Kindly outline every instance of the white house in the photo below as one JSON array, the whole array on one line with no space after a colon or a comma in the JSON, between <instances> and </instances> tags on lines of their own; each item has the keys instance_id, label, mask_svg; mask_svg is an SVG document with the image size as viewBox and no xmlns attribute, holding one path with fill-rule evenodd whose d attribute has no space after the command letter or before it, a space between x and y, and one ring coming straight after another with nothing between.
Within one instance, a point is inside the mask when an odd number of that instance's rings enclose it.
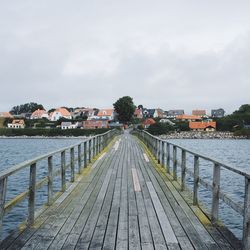
<instances>
[{"instance_id":1,"label":"white house","mask_svg":"<svg viewBox=\"0 0 250 250\"><path fill-rule=\"evenodd\" d=\"M12 123L8 123L8 128L24 128L25 127L25 123L24 120L13 120Z\"/></svg>"},{"instance_id":2,"label":"white house","mask_svg":"<svg viewBox=\"0 0 250 250\"><path fill-rule=\"evenodd\" d=\"M72 117L70 113L67 109L63 108L59 108L57 109L53 112L52 113L50 116L50 120L52 121L56 121L60 119L61 118L72 119Z\"/></svg>"}]
</instances>

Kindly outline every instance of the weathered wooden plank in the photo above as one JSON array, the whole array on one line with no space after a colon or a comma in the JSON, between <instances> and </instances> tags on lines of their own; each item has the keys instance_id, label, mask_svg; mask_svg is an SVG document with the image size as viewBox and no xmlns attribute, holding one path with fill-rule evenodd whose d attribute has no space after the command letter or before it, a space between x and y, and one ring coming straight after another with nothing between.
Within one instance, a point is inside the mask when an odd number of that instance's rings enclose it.
<instances>
[{"instance_id":1,"label":"weathered wooden plank","mask_svg":"<svg viewBox=\"0 0 250 250\"><path fill-rule=\"evenodd\" d=\"M126 160L127 158L125 153L122 164L122 173L121 194L121 198L120 205L119 218L117 232L116 248L119 249L128 249L128 186L127 171L128 171L126 163L128 162ZM124 151L127 152L128 148L127 141L127 136L125 137L124 135Z\"/></svg>"},{"instance_id":2,"label":"weathered wooden plank","mask_svg":"<svg viewBox=\"0 0 250 250\"><path fill-rule=\"evenodd\" d=\"M137 172L135 168L132 168L132 175L133 181L134 191L136 192L140 192L141 190L141 189L138 177Z\"/></svg>"},{"instance_id":3,"label":"weathered wooden plank","mask_svg":"<svg viewBox=\"0 0 250 250\"><path fill-rule=\"evenodd\" d=\"M166 215L159 199L152 184L152 182L148 182L146 183L150 194L159 220L161 225L166 242L172 244L177 244L178 246L178 242L173 230L168 219Z\"/></svg>"},{"instance_id":4,"label":"weathered wooden plank","mask_svg":"<svg viewBox=\"0 0 250 250\"><path fill-rule=\"evenodd\" d=\"M119 205L118 201L120 201L120 193L119 182L121 182L121 179L116 179L117 173L119 168L122 167L119 163L123 156L122 152L121 154L116 156L116 160L113 164L113 170L111 179L109 187L100 213L90 245L89 249L105 249L105 241L108 237L109 250L113 244L115 247L116 231L117 226L114 224L118 222L118 212L115 210L119 211ZM116 221L114 223L109 222L110 220ZM112 232L115 231L114 238ZM112 227L115 227L114 231Z\"/></svg>"}]
</instances>

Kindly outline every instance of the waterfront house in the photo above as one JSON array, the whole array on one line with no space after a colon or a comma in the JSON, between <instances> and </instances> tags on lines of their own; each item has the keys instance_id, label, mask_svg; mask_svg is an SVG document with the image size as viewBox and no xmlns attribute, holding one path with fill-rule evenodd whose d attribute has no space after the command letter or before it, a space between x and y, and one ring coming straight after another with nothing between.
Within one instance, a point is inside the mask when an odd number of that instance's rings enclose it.
<instances>
[{"instance_id":1,"label":"waterfront house","mask_svg":"<svg viewBox=\"0 0 250 250\"><path fill-rule=\"evenodd\" d=\"M48 113L44 110L42 110L38 109L34 111L31 115L30 119L38 119L47 118L48 120L49 116Z\"/></svg>"},{"instance_id":2,"label":"waterfront house","mask_svg":"<svg viewBox=\"0 0 250 250\"><path fill-rule=\"evenodd\" d=\"M16 129L21 128L25 128L25 123L23 119L18 120L16 119L11 122L13 123L8 123L8 128L18 128Z\"/></svg>"},{"instance_id":3,"label":"waterfront house","mask_svg":"<svg viewBox=\"0 0 250 250\"><path fill-rule=\"evenodd\" d=\"M181 121L187 121L189 122L194 121L192 122L196 121L200 121L202 120L201 116L191 115L178 115L180 116L176 116L176 120Z\"/></svg>"},{"instance_id":4,"label":"waterfront house","mask_svg":"<svg viewBox=\"0 0 250 250\"><path fill-rule=\"evenodd\" d=\"M212 109L211 112L211 117L214 118L223 118L225 114L225 110L221 108L217 109Z\"/></svg>"},{"instance_id":5,"label":"waterfront house","mask_svg":"<svg viewBox=\"0 0 250 250\"><path fill-rule=\"evenodd\" d=\"M158 113L156 109L148 109L144 108L143 111L143 117L146 118L157 118L158 117Z\"/></svg>"},{"instance_id":6,"label":"waterfront house","mask_svg":"<svg viewBox=\"0 0 250 250\"><path fill-rule=\"evenodd\" d=\"M8 112L0 112L0 118L15 118Z\"/></svg>"},{"instance_id":7,"label":"waterfront house","mask_svg":"<svg viewBox=\"0 0 250 250\"><path fill-rule=\"evenodd\" d=\"M97 112L97 117L102 120L109 120L109 121L114 119L114 109L100 109L98 113Z\"/></svg>"},{"instance_id":8,"label":"waterfront house","mask_svg":"<svg viewBox=\"0 0 250 250\"><path fill-rule=\"evenodd\" d=\"M151 125L156 123L155 120L151 118L147 118L144 122L143 120L142 126L143 124L144 128L147 128Z\"/></svg>"},{"instance_id":9,"label":"waterfront house","mask_svg":"<svg viewBox=\"0 0 250 250\"><path fill-rule=\"evenodd\" d=\"M206 122L202 121L200 122L189 122L189 128L194 131L206 131L211 132L216 130L216 122Z\"/></svg>"},{"instance_id":10,"label":"waterfront house","mask_svg":"<svg viewBox=\"0 0 250 250\"><path fill-rule=\"evenodd\" d=\"M166 118L174 119L178 116L184 115L184 110L180 109L176 110L170 110L165 112L166 114Z\"/></svg>"},{"instance_id":11,"label":"waterfront house","mask_svg":"<svg viewBox=\"0 0 250 250\"><path fill-rule=\"evenodd\" d=\"M136 108L134 112L134 117L137 118L142 119L143 117L143 112L142 111L144 110L137 108Z\"/></svg>"},{"instance_id":12,"label":"waterfront house","mask_svg":"<svg viewBox=\"0 0 250 250\"><path fill-rule=\"evenodd\" d=\"M192 115L197 116L202 116L200 117L206 116L206 110L200 110L196 109L198 110L193 110L192 113Z\"/></svg>"},{"instance_id":13,"label":"waterfront house","mask_svg":"<svg viewBox=\"0 0 250 250\"><path fill-rule=\"evenodd\" d=\"M156 109L157 115L157 117L160 118L166 118L166 114L165 113L162 109L158 108Z\"/></svg>"},{"instance_id":14,"label":"waterfront house","mask_svg":"<svg viewBox=\"0 0 250 250\"><path fill-rule=\"evenodd\" d=\"M105 128L109 128L109 123L107 119L105 120L89 120L83 121L83 129L90 129Z\"/></svg>"},{"instance_id":15,"label":"waterfront house","mask_svg":"<svg viewBox=\"0 0 250 250\"><path fill-rule=\"evenodd\" d=\"M163 118L158 121L161 123L168 124L172 126L173 126L176 124L168 119L164 118Z\"/></svg>"},{"instance_id":16,"label":"waterfront house","mask_svg":"<svg viewBox=\"0 0 250 250\"><path fill-rule=\"evenodd\" d=\"M60 118L71 119L72 119L71 113L65 108L59 108L57 109L53 112L50 114L50 120L52 121L56 121L60 119Z\"/></svg>"},{"instance_id":17,"label":"waterfront house","mask_svg":"<svg viewBox=\"0 0 250 250\"><path fill-rule=\"evenodd\" d=\"M61 129L65 129L63 130L68 129L72 129L81 128L83 126L82 122L78 122L74 123L70 122L62 122L61 125Z\"/></svg>"}]
</instances>

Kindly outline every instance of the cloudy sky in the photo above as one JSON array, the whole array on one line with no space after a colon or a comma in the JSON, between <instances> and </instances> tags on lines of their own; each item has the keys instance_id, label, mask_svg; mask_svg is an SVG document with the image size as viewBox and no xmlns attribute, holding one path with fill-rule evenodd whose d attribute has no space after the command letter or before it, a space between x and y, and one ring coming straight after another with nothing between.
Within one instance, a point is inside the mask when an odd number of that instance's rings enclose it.
<instances>
[{"instance_id":1,"label":"cloudy sky","mask_svg":"<svg viewBox=\"0 0 250 250\"><path fill-rule=\"evenodd\" d=\"M42 103L47 109L60 106L110 107L120 97L127 95L132 96L136 105L142 104L146 107L169 109L185 109L187 114L193 109L202 109L223 108L229 113L237 109L241 104L250 103L250 1L246 0L174 0L76 0L45 0L41 1L27 0L0 1L0 111L8 111L15 105L32 101Z\"/></svg>"}]
</instances>

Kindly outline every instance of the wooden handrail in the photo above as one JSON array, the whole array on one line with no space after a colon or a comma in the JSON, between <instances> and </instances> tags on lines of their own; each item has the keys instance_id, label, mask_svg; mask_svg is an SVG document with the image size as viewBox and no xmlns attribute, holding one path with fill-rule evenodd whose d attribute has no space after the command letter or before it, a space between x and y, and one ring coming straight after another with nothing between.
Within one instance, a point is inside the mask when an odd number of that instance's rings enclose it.
<instances>
[{"instance_id":1,"label":"wooden handrail","mask_svg":"<svg viewBox=\"0 0 250 250\"><path fill-rule=\"evenodd\" d=\"M27 226L33 226L35 219L35 211L36 189L40 188L45 185L48 185L48 196L47 205L51 205L53 203L55 196L53 192L54 181L54 177L60 175L61 177L61 190L63 193L66 189L66 169L70 167L70 181L75 182L75 172L81 173L82 167L86 167L89 162L99 153L104 149L117 133L117 130L113 129L104 133L88 138L83 141L54 151L23 162L5 170L0 173L0 227L1 229L4 215L10 211L14 207L28 197L28 211ZM29 189L19 194L6 203L7 181L9 177L25 168L30 168ZM39 168L38 163L43 160L47 160L48 174L41 180L37 181L37 172ZM53 164L53 159L55 155L60 155L60 168L55 170ZM69 163L66 162L66 152L70 152ZM76 163L78 167L76 171ZM77 151L75 156L76 149Z\"/></svg>"},{"instance_id":2,"label":"wooden handrail","mask_svg":"<svg viewBox=\"0 0 250 250\"><path fill-rule=\"evenodd\" d=\"M181 191L185 190L186 184L185 185L186 173L193 177L193 204L198 206L198 192L199 184L203 185L208 190L212 191L211 222L214 224L218 222L219 202L221 200L231 207L236 212L243 216L243 236L242 241L243 245L243 249L250 249L250 172L245 171L238 167L226 164L218 160L199 153L195 152L171 142L164 140L152 135L146 131L140 130L136 130L135 132L143 142L144 142L160 164L166 168L167 173L170 173L170 164L171 158L173 163L173 179L178 181L177 174L177 165L181 166ZM221 167L235 173L245 178L245 197L243 207L239 202L235 202L220 190L220 185ZM210 184L199 176L200 159L202 159L213 163L213 168L212 185ZM194 159L193 171L186 168L186 155L187 153L192 155ZM177 150L181 150L181 161L179 162L177 158ZM173 149L172 157L171 154L170 145ZM163 159L165 160L158 160Z\"/></svg>"}]
</instances>

